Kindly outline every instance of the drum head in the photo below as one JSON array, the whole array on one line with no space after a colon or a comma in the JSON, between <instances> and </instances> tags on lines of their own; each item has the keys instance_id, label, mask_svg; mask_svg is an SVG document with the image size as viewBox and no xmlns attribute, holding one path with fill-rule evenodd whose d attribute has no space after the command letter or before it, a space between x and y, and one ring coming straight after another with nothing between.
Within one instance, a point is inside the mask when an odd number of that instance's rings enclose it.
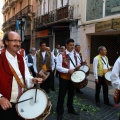
<instances>
[{"instance_id":1,"label":"drum head","mask_svg":"<svg viewBox=\"0 0 120 120\"><path fill-rule=\"evenodd\" d=\"M86 65L82 65L80 68L80 70L84 71L86 74L89 70L89 67Z\"/></svg>"},{"instance_id":2,"label":"drum head","mask_svg":"<svg viewBox=\"0 0 120 120\"><path fill-rule=\"evenodd\" d=\"M110 75L111 77L111 71L107 72L105 75L105 79L109 81L111 81Z\"/></svg>"},{"instance_id":3,"label":"drum head","mask_svg":"<svg viewBox=\"0 0 120 120\"><path fill-rule=\"evenodd\" d=\"M35 101L35 95L36 89L32 89L28 90L21 95L18 101L18 102L23 100L28 99L32 97L33 97L33 99L17 104L16 108L18 113L22 118L27 119L33 119L38 117L43 114L46 109L48 102L47 96L44 91L40 90L42 89L37 89L37 93L36 104Z\"/></svg>"},{"instance_id":4,"label":"drum head","mask_svg":"<svg viewBox=\"0 0 120 120\"><path fill-rule=\"evenodd\" d=\"M86 76L84 71L75 71L71 76L71 80L75 83L77 83L82 82L85 78Z\"/></svg>"}]
</instances>

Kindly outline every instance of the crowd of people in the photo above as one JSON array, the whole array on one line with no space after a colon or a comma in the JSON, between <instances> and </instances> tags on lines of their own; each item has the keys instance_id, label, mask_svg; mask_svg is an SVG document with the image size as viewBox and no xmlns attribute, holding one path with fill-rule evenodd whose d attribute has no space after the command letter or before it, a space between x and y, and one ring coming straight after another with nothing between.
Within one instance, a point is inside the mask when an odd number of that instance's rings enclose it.
<instances>
[{"instance_id":1,"label":"crowd of people","mask_svg":"<svg viewBox=\"0 0 120 120\"><path fill-rule=\"evenodd\" d=\"M55 49L51 51L50 47L46 46L46 44L44 41L40 42L40 46L39 50L36 50L36 48L30 48L29 54L25 56L25 51L21 47L21 39L19 34L13 31L9 31L11 32L6 33L3 38L4 48L0 49L0 101L0 105L2 109L0 109L1 119L2 120L9 120L7 119L16 120L23 120L23 118L19 117L15 109L15 107L14 103L16 103L17 99L23 92L25 88L30 88L34 86L38 83L41 84L38 86L46 92L46 93L50 93L51 90L55 92L55 88L54 81L55 76L59 78L59 88L58 99L56 108L57 114L57 120L62 120L63 115L64 111L64 101L66 94L68 94L67 103L68 113L76 115L80 114L74 109L73 102L75 92L82 94L83 94L81 90L79 88L75 87L72 81L71 80L71 75L76 71L80 70L80 66L82 65L86 65L87 64L82 55L80 51L80 44L74 44L74 40L70 38L66 40L66 45L64 46L57 45ZM112 70L111 77L111 82L114 88L116 88L118 100L116 102L117 105L119 103L120 75L120 58L117 60L113 68L109 65L109 62L107 56L106 57L107 51L105 47L106 46L100 46L98 49L98 55L94 58L93 63L93 71L95 79L95 96L96 106L100 107L101 105L99 96L101 87L102 86L103 88L104 104L112 106L113 105L109 102L108 91L108 86L106 82L105 81L105 74L108 70ZM43 76L44 72L45 71L48 75L48 77L44 80ZM40 73L43 72L42 74Z\"/></svg>"}]
</instances>

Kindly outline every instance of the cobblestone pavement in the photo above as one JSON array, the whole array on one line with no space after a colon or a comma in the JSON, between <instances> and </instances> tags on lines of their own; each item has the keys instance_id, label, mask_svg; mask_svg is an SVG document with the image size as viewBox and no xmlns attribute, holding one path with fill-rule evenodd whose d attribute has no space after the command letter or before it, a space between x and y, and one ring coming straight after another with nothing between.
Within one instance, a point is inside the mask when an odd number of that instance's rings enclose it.
<instances>
[{"instance_id":1,"label":"cobblestone pavement","mask_svg":"<svg viewBox=\"0 0 120 120\"><path fill-rule=\"evenodd\" d=\"M74 100L74 104L75 110L79 112L81 114L78 116L72 115L67 113L66 100L67 96L65 99L65 103L64 105L65 111L63 116L63 120L119 120L119 118L117 114L119 114L120 110L120 107L116 108L115 108L111 106L104 105L103 101L102 90L101 91L101 95L100 93L101 99L101 104L102 106L100 108L96 107L94 99L95 90L94 89L95 85L94 82L93 75L91 75L87 78L89 79L89 83L88 83L87 87L83 88L84 89L80 90L84 92L84 94L75 94ZM60 80L56 79L55 82L56 90L55 92L51 92L49 95L50 98L52 102L52 109L51 113L47 119L48 120L56 120L56 108L58 93L58 86L59 82L58 81ZM113 105L114 103L113 97L114 89L111 87L109 87L109 95L110 101Z\"/></svg>"}]
</instances>

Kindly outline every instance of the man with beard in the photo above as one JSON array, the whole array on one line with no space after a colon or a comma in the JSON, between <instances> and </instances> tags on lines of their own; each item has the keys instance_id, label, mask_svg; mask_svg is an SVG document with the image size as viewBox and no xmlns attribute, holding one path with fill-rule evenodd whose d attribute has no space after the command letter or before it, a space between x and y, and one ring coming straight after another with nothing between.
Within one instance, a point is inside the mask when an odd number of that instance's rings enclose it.
<instances>
[{"instance_id":1,"label":"man with beard","mask_svg":"<svg viewBox=\"0 0 120 120\"><path fill-rule=\"evenodd\" d=\"M28 68L25 61L22 56L17 53L19 50L21 46L21 39L19 34L13 31L7 32L4 36L3 40L5 48L5 52L4 52L0 54L0 108L1 106L0 113L0 119L3 120L23 120L23 118L19 117L16 111L15 104L17 101L17 100L26 88L30 88L32 87L38 82L39 84L42 83L42 79L40 78L33 78L30 74L28 70Z\"/></svg>"}]
</instances>

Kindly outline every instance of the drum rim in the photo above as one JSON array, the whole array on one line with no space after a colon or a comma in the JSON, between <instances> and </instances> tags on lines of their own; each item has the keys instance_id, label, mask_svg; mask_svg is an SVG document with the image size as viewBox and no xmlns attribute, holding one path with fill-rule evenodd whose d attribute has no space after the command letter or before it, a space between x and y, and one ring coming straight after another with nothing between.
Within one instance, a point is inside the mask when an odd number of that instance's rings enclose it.
<instances>
[{"instance_id":1,"label":"drum rim","mask_svg":"<svg viewBox=\"0 0 120 120\"><path fill-rule=\"evenodd\" d=\"M105 79L109 81L106 77L106 74L111 72L113 71L109 71L105 73Z\"/></svg>"},{"instance_id":2,"label":"drum rim","mask_svg":"<svg viewBox=\"0 0 120 120\"><path fill-rule=\"evenodd\" d=\"M90 67L87 65L81 65L80 68L83 66L87 66L89 69L87 70L89 71L85 73L87 73L90 71Z\"/></svg>"},{"instance_id":3,"label":"drum rim","mask_svg":"<svg viewBox=\"0 0 120 120\"><path fill-rule=\"evenodd\" d=\"M47 100L47 105L43 113L38 116L34 118L31 119L35 119L39 117L47 110L49 101L48 96L44 90L40 88L36 88L44 92L46 96ZM29 90L33 89L37 89L34 87L32 88L30 88L24 91L19 97L17 101L18 102L20 98L23 94ZM27 118L24 118L19 114L18 109L18 104L15 106L17 114L22 118L25 119Z\"/></svg>"},{"instance_id":4,"label":"drum rim","mask_svg":"<svg viewBox=\"0 0 120 120\"><path fill-rule=\"evenodd\" d=\"M82 71L85 75L84 81L86 78L86 73L82 70L78 70L76 71L75 72L80 71ZM81 83L79 82L75 82L71 79L72 82L75 83ZM72 75L71 76L72 78ZM81 80L81 82L82 82L82 81ZM73 72L73 73L74 73L74 72Z\"/></svg>"}]
</instances>

